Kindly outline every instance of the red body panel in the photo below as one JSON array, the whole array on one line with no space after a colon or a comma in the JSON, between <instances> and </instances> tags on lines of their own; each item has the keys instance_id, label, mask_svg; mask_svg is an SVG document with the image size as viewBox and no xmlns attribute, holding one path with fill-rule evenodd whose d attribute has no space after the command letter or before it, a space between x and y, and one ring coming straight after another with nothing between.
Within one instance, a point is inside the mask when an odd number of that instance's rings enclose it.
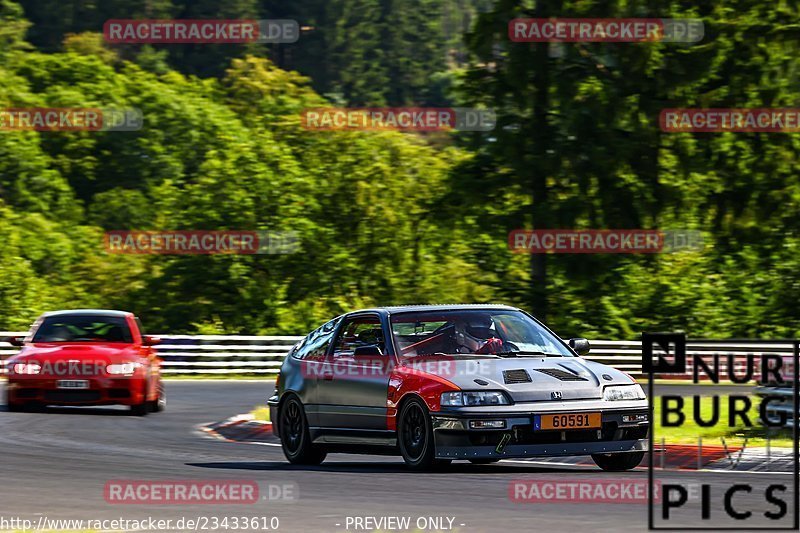
<instances>
[{"instance_id":1,"label":"red body panel","mask_svg":"<svg viewBox=\"0 0 800 533\"><path fill-rule=\"evenodd\" d=\"M408 395L415 395L421 397L431 412L436 412L440 410L440 397L442 393L450 391L460 391L459 387L444 378L425 372L410 366L400 366L395 367L390 376L387 397L387 430L396 431L397 415L397 408L403 399Z\"/></svg>"}]
</instances>

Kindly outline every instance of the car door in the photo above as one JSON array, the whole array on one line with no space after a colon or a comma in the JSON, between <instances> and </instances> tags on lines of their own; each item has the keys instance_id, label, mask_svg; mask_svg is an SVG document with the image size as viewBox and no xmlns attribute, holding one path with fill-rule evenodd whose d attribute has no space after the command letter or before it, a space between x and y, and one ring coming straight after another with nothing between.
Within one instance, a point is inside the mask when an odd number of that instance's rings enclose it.
<instances>
[{"instance_id":1,"label":"car door","mask_svg":"<svg viewBox=\"0 0 800 533\"><path fill-rule=\"evenodd\" d=\"M347 317L338 330L333 347L329 352L326 367L326 374L318 382L319 419L324 427L333 429L375 431L386 430L387 396L389 376L394 365L394 355L390 350L391 344L388 340L388 326L377 313L361 313Z\"/></svg>"}]
</instances>

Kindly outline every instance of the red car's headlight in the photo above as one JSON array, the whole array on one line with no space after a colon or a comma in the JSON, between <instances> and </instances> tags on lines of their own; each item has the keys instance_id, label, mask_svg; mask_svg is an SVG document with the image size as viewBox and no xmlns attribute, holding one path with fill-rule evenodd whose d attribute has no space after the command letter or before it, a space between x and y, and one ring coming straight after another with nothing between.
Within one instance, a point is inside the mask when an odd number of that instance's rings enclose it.
<instances>
[{"instance_id":1,"label":"red car's headlight","mask_svg":"<svg viewBox=\"0 0 800 533\"><path fill-rule=\"evenodd\" d=\"M17 363L12 366L12 371L17 374L24 375L35 375L40 373L42 368L40 364L34 363Z\"/></svg>"},{"instance_id":2,"label":"red car's headlight","mask_svg":"<svg viewBox=\"0 0 800 533\"><path fill-rule=\"evenodd\" d=\"M130 375L134 374L136 370L142 366L140 363L134 362L129 363L113 364L106 366L106 373L114 375Z\"/></svg>"}]
</instances>

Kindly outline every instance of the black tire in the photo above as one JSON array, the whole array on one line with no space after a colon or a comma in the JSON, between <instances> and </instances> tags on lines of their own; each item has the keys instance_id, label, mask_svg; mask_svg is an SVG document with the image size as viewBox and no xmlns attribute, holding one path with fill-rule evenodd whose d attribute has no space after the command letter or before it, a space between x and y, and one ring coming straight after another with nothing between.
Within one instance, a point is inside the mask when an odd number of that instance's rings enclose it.
<instances>
[{"instance_id":1,"label":"black tire","mask_svg":"<svg viewBox=\"0 0 800 533\"><path fill-rule=\"evenodd\" d=\"M427 470L437 467L445 466L451 462L450 460L435 460L435 445L431 420L428 410L424 403L419 398L412 398L402 405L399 413L397 431L399 448L406 465L413 470Z\"/></svg>"},{"instance_id":2,"label":"black tire","mask_svg":"<svg viewBox=\"0 0 800 533\"><path fill-rule=\"evenodd\" d=\"M26 409L25 408L24 404L18 403L7 403L7 411L10 412L22 412Z\"/></svg>"},{"instance_id":3,"label":"black tire","mask_svg":"<svg viewBox=\"0 0 800 533\"><path fill-rule=\"evenodd\" d=\"M630 453L600 454L592 455L592 459L602 470L607 471L615 472L631 470L640 464L644 457L644 452L632 452Z\"/></svg>"},{"instance_id":4,"label":"black tire","mask_svg":"<svg viewBox=\"0 0 800 533\"><path fill-rule=\"evenodd\" d=\"M499 461L499 459L491 459L483 458L481 459L469 459L469 462L476 465L486 465L495 463Z\"/></svg>"},{"instance_id":5,"label":"black tire","mask_svg":"<svg viewBox=\"0 0 800 533\"><path fill-rule=\"evenodd\" d=\"M285 456L290 463L301 465L318 465L323 462L327 454L317 446L312 444L309 429L302 402L296 396L290 396L281 406L279 413L279 431L282 448Z\"/></svg>"},{"instance_id":6,"label":"black tire","mask_svg":"<svg viewBox=\"0 0 800 533\"><path fill-rule=\"evenodd\" d=\"M160 382L158 385L159 394L157 399L149 402L149 412L162 412L166 409L167 401L166 392L163 383Z\"/></svg>"}]
</instances>

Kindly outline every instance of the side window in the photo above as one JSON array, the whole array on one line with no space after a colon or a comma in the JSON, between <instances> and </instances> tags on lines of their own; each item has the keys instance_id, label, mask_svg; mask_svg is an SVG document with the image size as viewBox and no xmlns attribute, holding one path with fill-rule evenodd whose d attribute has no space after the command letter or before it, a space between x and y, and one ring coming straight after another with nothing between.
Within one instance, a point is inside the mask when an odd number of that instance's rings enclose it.
<instances>
[{"instance_id":1,"label":"side window","mask_svg":"<svg viewBox=\"0 0 800 533\"><path fill-rule=\"evenodd\" d=\"M308 351L304 359L311 360L317 360L322 361L325 357L333 335L333 331L327 332L319 331L316 337L308 344Z\"/></svg>"},{"instance_id":2,"label":"side window","mask_svg":"<svg viewBox=\"0 0 800 533\"><path fill-rule=\"evenodd\" d=\"M139 318L138 317L134 317L135 322L139 330L140 335L143 337L145 336L145 331L141 322Z\"/></svg>"},{"instance_id":3,"label":"side window","mask_svg":"<svg viewBox=\"0 0 800 533\"><path fill-rule=\"evenodd\" d=\"M352 356L356 348L367 346L375 346L379 348L382 354L387 353L379 316L363 316L348 320L342 328L333 353L334 357L341 356Z\"/></svg>"},{"instance_id":4,"label":"side window","mask_svg":"<svg viewBox=\"0 0 800 533\"><path fill-rule=\"evenodd\" d=\"M337 318L316 329L312 332L293 349L293 357L306 360L316 360L320 361L324 360L326 354L334 333L336 326L341 318Z\"/></svg>"}]
</instances>

